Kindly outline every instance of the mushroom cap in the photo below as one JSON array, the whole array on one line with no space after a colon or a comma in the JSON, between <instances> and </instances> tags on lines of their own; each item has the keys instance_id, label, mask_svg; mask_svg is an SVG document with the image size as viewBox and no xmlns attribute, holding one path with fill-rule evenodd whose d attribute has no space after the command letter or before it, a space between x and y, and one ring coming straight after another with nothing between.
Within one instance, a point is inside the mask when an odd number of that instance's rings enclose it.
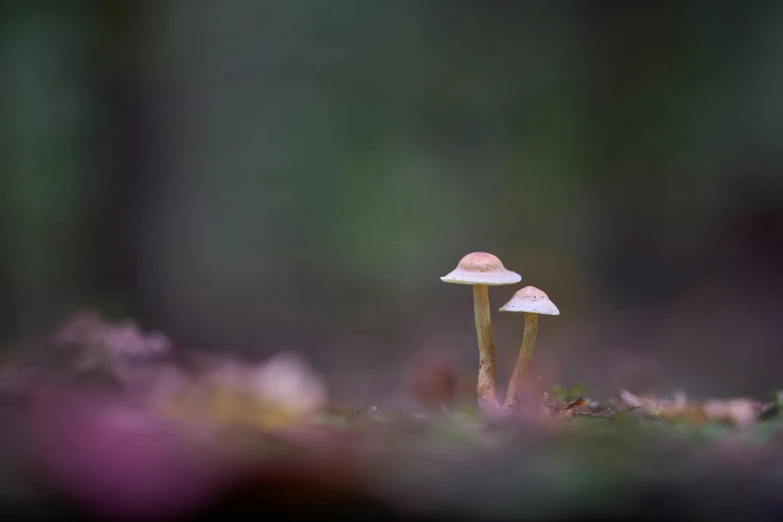
<instances>
[{"instance_id":1,"label":"mushroom cap","mask_svg":"<svg viewBox=\"0 0 783 522\"><path fill-rule=\"evenodd\" d=\"M527 286L517 291L512 297L500 310L504 312L520 312L541 314L548 315L559 315L560 313L556 306L543 291L532 286Z\"/></svg>"},{"instance_id":2,"label":"mushroom cap","mask_svg":"<svg viewBox=\"0 0 783 522\"><path fill-rule=\"evenodd\" d=\"M463 257L460 261L456 269L445 276L441 277L442 281L449 283L472 285L483 285L494 286L519 283L521 276L514 272L507 270L502 263L499 258L491 254L482 252L474 252Z\"/></svg>"}]
</instances>

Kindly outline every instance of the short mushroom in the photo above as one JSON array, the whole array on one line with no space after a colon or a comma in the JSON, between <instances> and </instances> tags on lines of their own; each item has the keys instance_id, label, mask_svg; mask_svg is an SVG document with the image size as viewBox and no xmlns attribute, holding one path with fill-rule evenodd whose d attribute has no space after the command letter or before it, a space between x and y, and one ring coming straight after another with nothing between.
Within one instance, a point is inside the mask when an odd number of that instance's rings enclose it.
<instances>
[{"instance_id":1,"label":"short mushroom","mask_svg":"<svg viewBox=\"0 0 783 522\"><path fill-rule=\"evenodd\" d=\"M536 339L538 326L538 314L551 315L559 315L559 310L544 292L532 286L528 286L516 292L512 297L499 311L524 313L525 319L525 326L522 345L508 387L504 406L511 408L518 405L520 392L519 385L526 372L532 357L533 347Z\"/></svg>"},{"instance_id":2,"label":"short mushroom","mask_svg":"<svg viewBox=\"0 0 783 522\"><path fill-rule=\"evenodd\" d=\"M463 257L455 270L440 279L444 282L469 285L473 285L474 309L474 316L479 348L479 371L477 389L477 393L480 406L497 406L497 399L495 395L495 353L489 306L488 287L518 283L522 278L517 273L507 270L499 259L492 254L481 252L474 252Z\"/></svg>"}]
</instances>

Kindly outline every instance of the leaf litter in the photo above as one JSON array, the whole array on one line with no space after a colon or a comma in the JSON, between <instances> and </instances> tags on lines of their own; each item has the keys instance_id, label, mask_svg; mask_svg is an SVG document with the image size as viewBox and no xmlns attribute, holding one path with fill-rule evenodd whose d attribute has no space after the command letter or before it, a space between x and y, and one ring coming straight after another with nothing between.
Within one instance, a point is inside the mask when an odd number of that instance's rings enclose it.
<instances>
[{"instance_id":1,"label":"leaf litter","mask_svg":"<svg viewBox=\"0 0 783 522\"><path fill-rule=\"evenodd\" d=\"M337 506L363 499L406 514L441 514L484 519L619 516L644 510L648 518L676 507L683 516L694 511L720 521L751 511L758 515L779 507L777 492L783 485L783 421L780 414L781 393L777 392L766 402L746 398L691 400L681 391L668 398L637 395L625 389L606 405L589 398L583 385L539 391L534 385L518 410L496 418L483 415L460 383L459 364L447 351L425 351L403 379L420 407L405 411L361 404L343 406L330 403L327 383L297 354L283 351L261 362L180 350L161 333L145 333L132 321L106 322L92 312L81 312L54 335L55 349L72 350L67 365L58 369L7 360L0 372L3 415L17 426L9 440L2 441L10 457L4 471L22 467L30 498L65 497L73 506L110 516L119 512L161 517L200 512L215 503L248 502L257 510L270 505L295 506L304 502ZM160 476L178 484L177 489L151 479ZM94 373L107 374L104 381L83 378ZM665 506L649 503L663 495ZM738 501L725 506L727 497Z\"/></svg>"}]
</instances>

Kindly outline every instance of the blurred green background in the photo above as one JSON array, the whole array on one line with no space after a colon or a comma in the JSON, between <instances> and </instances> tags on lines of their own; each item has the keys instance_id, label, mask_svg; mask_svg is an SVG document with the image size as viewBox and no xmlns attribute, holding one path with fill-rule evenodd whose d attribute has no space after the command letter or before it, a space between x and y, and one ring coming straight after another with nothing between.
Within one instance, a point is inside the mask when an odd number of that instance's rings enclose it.
<instances>
[{"instance_id":1,"label":"blurred green background","mask_svg":"<svg viewBox=\"0 0 783 522\"><path fill-rule=\"evenodd\" d=\"M582 382L596 395L621 388L668 392L677 387L696 395L762 394L781 385L783 312L783 7L778 3L721 3L405 1L36 1L0 3L0 336L7 346L45 333L79 307L96 307L110 316L134 315L148 328L161 328L182 346L264 356L285 348L302 352L328 376L335 394L369 400L396 393L408 359L427 346L461 353L466 374L477 366L470 290L439 281L467 252L487 250L551 296L563 315L542 320L533 371L547 384ZM522 318L494 312L501 388L508 376L521 340ZM499 308L518 287L491 290L492 307Z\"/></svg>"}]
</instances>

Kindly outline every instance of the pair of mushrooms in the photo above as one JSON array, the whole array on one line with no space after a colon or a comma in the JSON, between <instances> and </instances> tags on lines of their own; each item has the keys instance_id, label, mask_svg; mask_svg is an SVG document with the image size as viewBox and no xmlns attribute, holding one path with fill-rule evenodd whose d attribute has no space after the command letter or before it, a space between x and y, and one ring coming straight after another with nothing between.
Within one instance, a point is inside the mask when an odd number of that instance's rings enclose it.
<instances>
[{"instance_id":1,"label":"pair of mushrooms","mask_svg":"<svg viewBox=\"0 0 783 522\"><path fill-rule=\"evenodd\" d=\"M520 275L505 268L500 259L490 253L476 252L463 257L455 270L440 279L445 282L473 286L475 324L477 333L479 350L479 370L477 390L479 404L482 408L498 406L495 390L495 350L490 315L488 287L518 283L522 279ZM499 311L524 313L525 325L522 346L511 377L504 403L505 408L512 408L518 405L520 400L520 383L530 363L538 327L538 314L559 315L559 310L543 291L531 286L527 286L516 292Z\"/></svg>"}]
</instances>

